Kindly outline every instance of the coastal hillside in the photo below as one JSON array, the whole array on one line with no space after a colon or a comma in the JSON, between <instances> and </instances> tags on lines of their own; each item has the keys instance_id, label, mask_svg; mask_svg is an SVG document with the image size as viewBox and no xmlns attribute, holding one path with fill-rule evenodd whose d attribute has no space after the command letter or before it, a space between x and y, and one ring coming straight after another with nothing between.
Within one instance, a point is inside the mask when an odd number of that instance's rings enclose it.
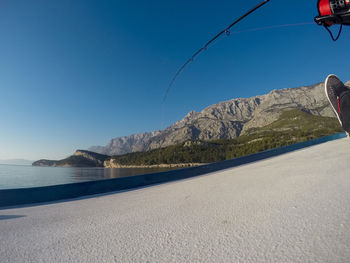
<instances>
[{"instance_id":1,"label":"coastal hillside","mask_svg":"<svg viewBox=\"0 0 350 263\"><path fill-rule=\"evenodd\" d=\"M342 131L339 122L336 118L317 116L297 109L283 111L279 119L266 126L258 128L252 128L246 131L244 135L234 139L222 139L206 141L199 140L193 141L187 141L183 143L158 149L151 150L146 152L131 153L118 156L114 156L107 162L109 167L121 168L122 167L147 166L166 164L172 165L177 164L191 163L192 164L216 162L235 158L263 151L313 139L332 134L337 133Z\"/></svg>"},{"instance_id":2,"label":"coastal hillside","mask_svg":"<svg viewBox=\"0 0 350 263\"><path fill-rule=\"evenodd\" d=\"M88 151L78 150L71 156L65 159L57 161L49 160L40 160L32 164L36 166L75 167L94 167L117 168L125 168L170 167L185 167L221 161L235 158L263 151L288 145L337 133L342 131L339 122L336 118L319 116L295 108L293 109L283 110L278 120L262 127L252 128L246 130L245 134L233 139L195 140L188 140L182 143L143 152L138 152L121 155L112 156L104 155Z\"/></svg>"},{"instance_id":3,"label":"coastal hillside","mask_svg":"<svg viewBox=\"0 0 350 263\"><path fill-rule=\"evenodd\" d=\"M89 151L81 150L77 150L73 155L66 158L62 160L48 160L44 159L36 161L31 165L35 166L44 166L65 167L104 167L104 161L110 158L110 156L100 154Z\"/></svg>"},{"instance_id":4,"label":"coastal hillside","mask_svg":"<svg viewBox=\"0 0 350 263\"><path fill-rule=\"evenodd\" d=\"M280 118L283 111L290 109L297 109L315 116L328 117L335 117L324 93L324 83L319 83L314 85L280 90L274 90L265 95L250 98L234 99L209 106L200 112L191 111L181 120L164 130L137 134L112 139L106 146L95 146L88 149L102 154L111 155L119 155L134 152L141 152L183 143L183 142L199 140L203 141L223 139L234 139L249 134L252 129L260 128L274 122Z\"/></svg>"}]
</instances>

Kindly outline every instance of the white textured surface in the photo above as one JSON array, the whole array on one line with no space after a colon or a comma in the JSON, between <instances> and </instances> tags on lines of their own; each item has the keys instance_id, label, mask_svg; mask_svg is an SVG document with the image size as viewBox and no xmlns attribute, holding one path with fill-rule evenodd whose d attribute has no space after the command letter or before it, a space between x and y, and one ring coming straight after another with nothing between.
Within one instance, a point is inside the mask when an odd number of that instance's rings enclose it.
<instances>
[{"instance_id":1,"label":"white textured surface","mask_svg":"<svg viewBox=\"0 0 350 263\"><path fill-rule=\"evenodd\" d=\"M0 210L0 262L186 262L350 262L350 141L342 139L263 161L187 180L121 193L46 205L4 210ZM24 217L11 218L16 215Z\"/></svg>"}]
</instances>

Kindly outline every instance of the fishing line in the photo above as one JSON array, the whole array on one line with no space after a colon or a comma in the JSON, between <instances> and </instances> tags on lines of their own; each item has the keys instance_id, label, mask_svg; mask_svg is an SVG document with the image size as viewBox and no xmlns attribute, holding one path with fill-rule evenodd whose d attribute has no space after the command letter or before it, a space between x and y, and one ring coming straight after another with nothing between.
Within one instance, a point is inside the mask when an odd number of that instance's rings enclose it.
<instances>
[{"instance_id":1,"label":"fishing line","mask_svg":"<svg viewBox=\"0 0 350 263\"><path fill-rule=\"evenodd\" d=\"M264 31L262 30L274 29L292 27L308 25L312 25L315 23L311 22L301 22L303 23L285 24L268 26L253 28L248 29L246 30L236 31L232 31L226 34L228 36L232 34L237 34L251 32ZM211 48L225 38L221 38L220 41L214 41L219 39L217 38L213 41L212 41L210 46L205 46L196 52L192 57L188 59L184 65L179 69L171 81L169 85L165 95L163 99L163 103L164 103L170 90L174 83L177 78L182 72L189 63L193 62L195 57L198 56L201 51L205 51L209 48Z\"/></svg>"},{"instance_id":2,"label":"fishing line","mask_svg":"<svg viewBox=\"0 0 350 263\"><path fill-rule=\"evenodd\" d=\"M254 28L250 28L245 30L237 31L231 31L230 34L231 35L239 34L244 33L254 32L267 30L272 29L284 28L288 27L292 27L308 25L314 25L314 23L312 22L303 22L301 23L287 24L275 25L260 27ZM225 38L221 38L212 43L210 47L207 48L207 49L215 47L215 45L216 45L222 41L226 39Z\"/></svg>"},{"instance_id":3,"label":"fishing line","mask_svg":"<svg viewBox=\"0 0 350 263\"><path fill-rule=\"evenodd\" d=\"M188 59L182 67L177 71L175 75L172 79L166 91L165 95L163 99L163 103L164 103L166 99L170 89L174 83L177 78L188 64L192 62L195 58L197 56L203 51L207 50L208 47L217 39L222 35L225 34L228 36L230 33L230 29L239 22L252 13L270 1L271 0L265 0L247 12L236 20L223 30L221 31L206 43L205 45L192 55L192 57Z\"/></svg>"},{"instance_id":4,"label":"fishing line","mask_svg":"<svg viewBox=\"0 0 350 263\"><path fill-rule=\"evenodd\" d=\"M312 22L304 22L302 23L288 24L276 25L268 26L253 28L245 30L239 31L234 31L230 33L232 34L236 34L249 32L264 31L262 30L275 29L280 28L291 27L307 25L314 25L314 23Z\"/></svg>"},{"instance_id":5,"label":"fishing line","mask_svg":"<svg viewBox=\"0 0 350 263\"><path fill-rule=\"evenodd\" d=\"M335 38L332 32L328 27L329 26L325 26L323 27L327 30L331 37L334 42L336 42L339 38L342 32L343 27L343 23L342 25L341 23L339 31L337 36Z\"/></svg>"},{"instance_id":6,"label":"fishing line","mask_svg":"<svg viewBox=\"0 0 350 263\"><path fill-rule=\"evenodd\" d=\"M239 31L231 31L229 35L226 36L228 36L232 34L238 34L250 32L264 31L265 30L282 28L293 27L309 25L314 25L314 23L312 22L304 22L300 23L288 24L274 25L261 27L253 28L248 29ZM179 69L169 85L163 100L161 112L162 113L161 120L161 127L163 127L165 115L164 117L164 103L166 99L170 89L174 83L177 78L189 63L193 61L195 56L199 55L199 54L198 50L191 58L187 60L185 64ZM214 47L214 46L226 38L221 38L219 39L214 39L217 41L211 42L211 45L206 47L206 49ZM202 47L200 51L203 49Z\"/></svg>"}]
</instances>

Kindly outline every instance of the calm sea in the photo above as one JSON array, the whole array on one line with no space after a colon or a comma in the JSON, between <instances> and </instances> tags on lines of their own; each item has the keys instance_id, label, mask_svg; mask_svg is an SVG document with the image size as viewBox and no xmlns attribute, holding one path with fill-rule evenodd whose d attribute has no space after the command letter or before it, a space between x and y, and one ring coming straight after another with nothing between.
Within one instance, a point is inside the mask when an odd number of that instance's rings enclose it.
<instances>
[{"instance_id":1,"label":"calm sea","mask_svg":"<svg viewBox=\"0 0 350 263\"><path fill-rule=\"evenodd\" d=\"M24 188L62 184L108 179L132 176L137 175L170 170L166 168L127 168L129 169L121 168L115 168L111 169L103 168L72 168L50 167L20 166L21 165L0 165L0 189Z\"/></svg>"},{"instance_id":2,"label":"calm sea","mask_svg":"<svg viewBox=\"0 0 350 263\"><path fill-rule=\"evenodd\" d=\"M48 167L23 166L9 165L0 165L0 189L24 188L33 187L54 185L99 180L125 177L143 174L159 172L169 170L169 168L156 168L158 169L150 168L147 169L143 168L131 169L115 168L111 169L103 168L70 168ZM274 152L275 157L279 152L284 153L325 142L347 137L345 133L337 134L293 145L273 150L269 152ZM253 154L252 156L246 156L244 163L245 163L250 159L256 160Z\"/></svg>"}]
</instances>

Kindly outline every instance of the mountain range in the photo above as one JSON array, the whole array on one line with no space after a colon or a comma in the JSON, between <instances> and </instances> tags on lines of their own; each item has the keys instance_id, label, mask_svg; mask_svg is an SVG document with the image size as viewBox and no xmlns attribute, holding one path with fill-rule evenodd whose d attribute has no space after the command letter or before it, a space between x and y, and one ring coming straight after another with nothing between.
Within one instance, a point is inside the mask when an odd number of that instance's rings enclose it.
<instances>
[{"instance_id":1,"label":"mountain range","mask_svg":"<svg viewBox=\"0 0 350 263\"><path fill-rule=\"evenodd\" d=\"M105 146L93 146L87 150L111 156L116 155L120 155L133 152L142 152L177 144L187 141L202 140L204 141L216 139L233 139L243 135L247 135L251 130L268 125L279 119L283 111L290 109L298 109L316 116L331 117L336 117L329 104L324 92L324 83L319 83L314 85L278 90L272 90L269 94L247 98L234 99L212 105L199 112L191 111L182 119L164 130L149 132L114 138ZM345 84L350 86L350 81Z\"/></svg>"}]
</instances>

